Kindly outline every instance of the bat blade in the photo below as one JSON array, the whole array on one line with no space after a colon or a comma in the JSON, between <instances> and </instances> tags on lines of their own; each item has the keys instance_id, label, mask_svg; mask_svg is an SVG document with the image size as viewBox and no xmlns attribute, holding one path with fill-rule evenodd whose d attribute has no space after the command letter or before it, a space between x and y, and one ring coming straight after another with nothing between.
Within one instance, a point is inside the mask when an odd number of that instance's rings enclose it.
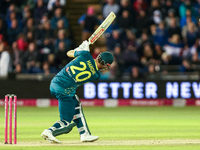
<instances>
[{"instance_id":1,"label":"bat blade","mask_svg":"<svg viewBox=\"0 0 200 150\"><path fill-rule=\"evenodd\" d=\"M116 17L116 16L112 11L103 22L96 30L90 37L88 40L90 44L93 44L106 30L114 20Z\"/></svg>"}]
</instances>

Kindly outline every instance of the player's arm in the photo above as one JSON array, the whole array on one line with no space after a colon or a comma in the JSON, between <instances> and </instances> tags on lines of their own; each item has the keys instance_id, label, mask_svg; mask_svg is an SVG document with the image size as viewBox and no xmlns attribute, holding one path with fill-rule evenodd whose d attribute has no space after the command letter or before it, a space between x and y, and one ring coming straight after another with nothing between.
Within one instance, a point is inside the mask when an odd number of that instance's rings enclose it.
<instances>
[{"instance_id":1,"label":"player's arm","mask_svg":"<svg viewBox=\"0 0 200 150\"><path fill-rule=\"evenodd\" d=\"M74 56L75 50L71 50L67 52L67 56L70 57L74 58Z\"/></svg>"}]
</instances>

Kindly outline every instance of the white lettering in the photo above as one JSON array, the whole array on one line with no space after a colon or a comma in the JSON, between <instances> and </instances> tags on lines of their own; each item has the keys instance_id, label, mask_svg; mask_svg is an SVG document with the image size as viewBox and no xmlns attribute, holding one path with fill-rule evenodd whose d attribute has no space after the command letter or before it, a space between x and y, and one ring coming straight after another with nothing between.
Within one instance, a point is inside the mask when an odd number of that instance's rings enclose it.
<instances>
[{"instance_id":1,"label":"white lettering","mask_svg":"<svg viewBox=\"0 0 200 150\"><path fill-rule=\"evenodd\" d=\"M98 84L98 98L103 99L107 99L109 97L108 94L108 88L107 90L108 86L108 83L102 82Z\"/></svg>"},{"instance_id":2,"label":"white lettering","mask_svg":"<svg viewBox=\"0 0 200 150\"><path fill-rule=\"evenodd\" d=\"M130 82L123 82L122 81L121 86L123 89L123 97L127 99L128 98L130 98L130 89L132 85Z\"/></svg>"},{"instance_id":3,"label":"white lettering","mask_svg":"<svg viewBox=\"0 0 200 150\"><path fill-rule=\"evenodd\" d=\"M145 86L145 92L146 98L157 98L157 92L156 94L157 90L157 85L153 82L147 82Z\"/></svg>"},{"instance_id":4,"label":"white lettering","mask_svg":"<svg viewBox=\"0 0 200 150\"><path fill-rule=\"evenodd\" d=\"M173 84L169 82L167 82L166 87L166 97L169 98L178 98L179 94L179 89L178 88L179 86L177 82L174 82Z\"/></svg>"},{"instance_id":5,"label":"white lettering","mask_svg":"<svg viewBox=\"0 0 200 150\"><path fill-rule=\"evenodd\" d=\"M191 84L188 82L182 82L180 86L181 89L180 94L182 98L190 98L191 97L190 88Z\"/></svg>"},{"instance_id":6,"label":"white lettering","mask_svg":"<svg viewBox=\"0 0 200 150\"><path fill-rule=\"evenodd\" d=\"M133 85L133 97L136 98L143 98L144 97L143 90L143 86L144 86L142 82L135 82Z\"/></svg>"},{"instance_id":7,"label":"white lettering","mask_svg":"<svg viewBox=\"0 0 200 150\"><path fill-rule=\"evenodd\" d=\"M199 86L197 82L193 82L192 85L194 93L195 98L200 98L200 84L199 82Z\"/></svg>"},{"instance_id":8,"label":"white lettering","mask_svg":"<svg viewBox=\"0 0 200 150\"><path fill-rule=\"evenodd\" d=\"M118 98L118 89L120 86L121 85L117 82L113 82L109 84L109 86L112 90L111 91L112 98L116 98L114 99Z\"/></svg>"},{"instance_id":9,"label":"white lettering","mask_svg":"<svg viewBox=\"0 0 200 150\"><path fill-rule=\"evenodd\" d=\"M84 97L87 99L92 99L96 97L96 85L93 83L88 83L84 84Z\"/></svg>"}]
</instances>

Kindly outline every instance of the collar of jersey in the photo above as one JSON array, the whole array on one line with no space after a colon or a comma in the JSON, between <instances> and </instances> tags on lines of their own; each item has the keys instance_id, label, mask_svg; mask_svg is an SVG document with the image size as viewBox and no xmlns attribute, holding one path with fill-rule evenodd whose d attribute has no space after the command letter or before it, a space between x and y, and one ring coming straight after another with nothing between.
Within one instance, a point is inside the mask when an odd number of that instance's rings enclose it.
<instances>
[{"instance_id":1,"label":"collar of jersey","mask_svg":"<svg viewBox=\"0 0 200 150\"><path fill-rule=\"evenodd\" d=\"M99 70L96 63L96 60L94 58L95 65L97 70Z\"/></svg>"}]
</instances>

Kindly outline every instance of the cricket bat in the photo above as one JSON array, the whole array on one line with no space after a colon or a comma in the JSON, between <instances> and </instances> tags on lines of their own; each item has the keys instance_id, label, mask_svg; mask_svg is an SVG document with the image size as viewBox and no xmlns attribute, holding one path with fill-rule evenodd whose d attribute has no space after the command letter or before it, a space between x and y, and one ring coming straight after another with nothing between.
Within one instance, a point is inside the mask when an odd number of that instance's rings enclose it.
<instances>
[{"instance_id":1,"label":"cricket bat","mask_svg":"<svg viewBox=\"0 0 200 150\"><path fill-rule=\"evenodd\" d=\"M116 16L112 11L102 23L95 31L89 38L89 40L88 38L89 44L93 44L106 30L114 20L116 17Z\"/></svg>"}]
</instances>

